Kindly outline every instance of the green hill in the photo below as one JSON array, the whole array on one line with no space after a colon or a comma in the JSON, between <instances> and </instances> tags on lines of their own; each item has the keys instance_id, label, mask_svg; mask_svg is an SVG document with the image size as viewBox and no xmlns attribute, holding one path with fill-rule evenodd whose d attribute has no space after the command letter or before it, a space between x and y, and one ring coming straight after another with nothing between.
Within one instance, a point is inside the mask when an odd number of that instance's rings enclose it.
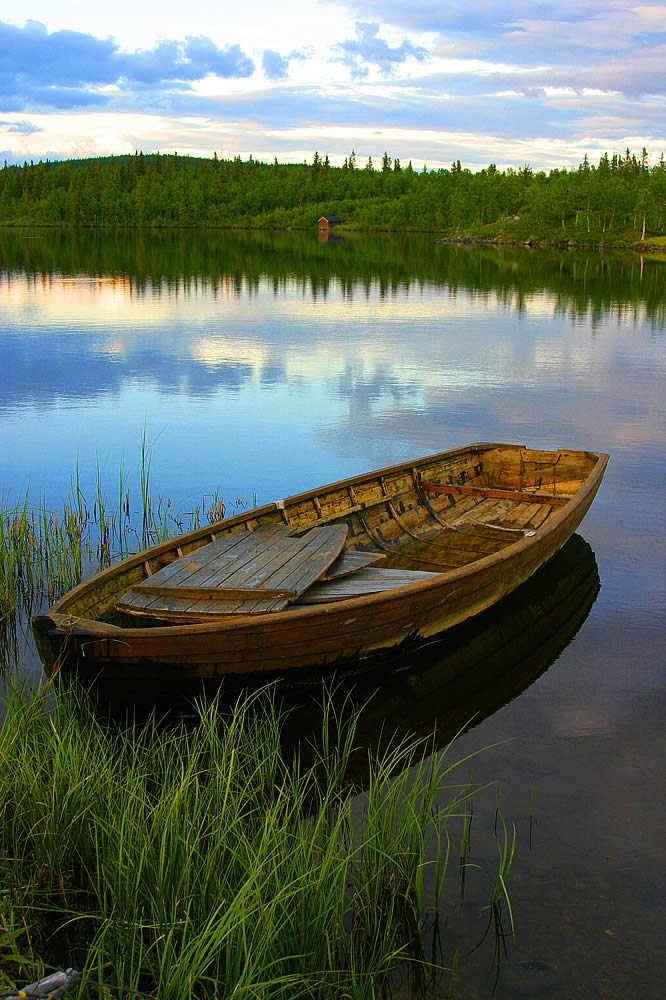
<instances>
[{"instance_id":1,"label":"green hill","mask_svg":"<svg viewBox=\"0 0 666 1000\"><path fill-rule=\"evenodd\" d=\"M474 174L454 162L449 169L415 171L384 155L380 168L357 168L353 154L338 168L315 153L312 164L267 164L254 161L193 158L176 154L129 155L6 166L0 171L0 225L26 225L281 228L313 228L321 215L342 215L347 229L430 232L452 238L536 243L619 244L656 241L665 235L666 167L663 157L651 167L645 150L638 158L627 149L624 155L603 156L596 167L586 158L577 169L534 173L530 168L498 170L494 164Z\"/></svg>"}]
</instances>

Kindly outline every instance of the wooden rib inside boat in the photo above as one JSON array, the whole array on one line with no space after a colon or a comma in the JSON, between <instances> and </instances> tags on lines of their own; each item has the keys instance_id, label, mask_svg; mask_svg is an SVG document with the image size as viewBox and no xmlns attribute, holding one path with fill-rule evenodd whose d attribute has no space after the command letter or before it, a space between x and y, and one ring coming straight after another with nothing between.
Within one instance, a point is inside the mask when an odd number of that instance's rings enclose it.
<instances>
[{"instance_id":1,"label":"wooden rib inside boat","mask_svg":"<svg viewBox=\"0 0 666 1000\"><path fill-rule=\"evenodd\" d=\"M584 516L601 482L608 456L585 451L539 451L518 445L478 444L359 476L236 515L130 557L81 584L33 621L33 630L46 670L53 671L62 658L85 674L114 671L119 678L139 669L156 678L176 675L208 677L234 673L273 672L328 667L342 660L365 658L433 636L489 607L524 581L568 540Z\"/></svg>"}]
</instances>

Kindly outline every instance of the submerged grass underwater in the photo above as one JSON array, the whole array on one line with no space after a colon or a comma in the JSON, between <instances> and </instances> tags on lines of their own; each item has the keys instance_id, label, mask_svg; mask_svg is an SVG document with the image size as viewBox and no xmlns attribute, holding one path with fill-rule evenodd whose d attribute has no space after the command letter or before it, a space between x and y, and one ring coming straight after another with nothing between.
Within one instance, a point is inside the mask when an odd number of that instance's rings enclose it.
<instances>
[{"instance_id":1,"label":"submerged grass underwater","mask_svg":"<svg viewBox=\"0 0 666 1000\"><path fill-rule=\"evenodd\" d=\"M440 919L446 871L465 872L474 788L455 776L454 752L418 740L384 741L384 750L364 750L357 739L358 714L351 701L324 689L315 744L285 744L285 715L276 686L196 705L187 719L117 722L101 712L92 694L56 681L31 692L10 679L0 735L0 993L40 978L54 968L75 967L83 976L69 995L171 998L375 997L396 995L429 996L445 982L452 997L458 958L443 949ZM106 504L99 475L95 501L87 503L73 474L69 501L59 514L25 500L19 507L0 506L0 643L4 673L20 678L20 652L29 615L80 580L82 573L177 531L224 516L224 503L216 493L186 515L149 493L150 451L142 446L141 512L134 525L121 469L117 510ZM497 826L498 864L488 888L488 915L501 939L502 907L512 923L506 883L513 856L513 841L500 818ZM348 779L349 763L363 757L362 789Z\"/></svg>"}]
</instances>

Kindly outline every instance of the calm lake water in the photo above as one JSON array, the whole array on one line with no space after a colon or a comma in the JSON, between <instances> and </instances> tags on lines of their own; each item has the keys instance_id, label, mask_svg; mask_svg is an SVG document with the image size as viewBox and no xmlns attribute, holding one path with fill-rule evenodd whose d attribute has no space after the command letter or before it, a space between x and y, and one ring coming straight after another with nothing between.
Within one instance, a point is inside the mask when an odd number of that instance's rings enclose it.
<instances>
[{"instance_id":1,"label":"calm lake water","mask_svg":"<svg viewBox=\"0 0 666 1000\"><path fill-rule=\"evenodd\" d=\"M396 676L366 680L379 691L361 731L369 741L381 726L435 733L440 747L476 713L478 722L452 751L461 755L494 744L464 772L480 782L500 780L500 811L517 826L517 849L509 886L516 928L501 957L496 997L659 999L664 995L664 705L666 308L663 261L633 256L453 247L419 237L348 237L323 244L311 234L190 233L100 234L29 231L0 233L0 494L11 500L29 491L57 508L67 495L77 461L83 493L94 499L97 472L113 505L121 464L136 509L142 428L152 446L151 487L186 511L214 492L260 503L370 469L475 441L518 441L530 446L584 448L611 453L605 481L571 548L512 604L461 632ZM474 805L470 868L462 906L453 887L437 960L450 965L456 946L463 954L457 998L490 998L497 973L493 930L475 951L488 925L487 882L498 852L492 834L497 799L495 786ZM27 650L25 671L37 670ZM460 662L463 675L447 680Z\"/></svg>"}]
</instances>

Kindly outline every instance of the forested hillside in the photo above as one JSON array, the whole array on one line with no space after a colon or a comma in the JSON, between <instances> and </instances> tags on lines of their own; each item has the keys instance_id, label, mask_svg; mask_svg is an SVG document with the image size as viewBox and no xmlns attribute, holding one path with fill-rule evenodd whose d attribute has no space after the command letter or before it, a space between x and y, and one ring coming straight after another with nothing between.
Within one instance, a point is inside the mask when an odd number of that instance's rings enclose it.
<instances>
[{"instance_id":1,"label":"forested hillside","mask_svg":"<svg viewBox=\"0 0 666 1000\"><path fill-rule=\"evenodd\" d=\"M7 166L0 170L0 224L99 226L180 226L266 228L312 228L321 215L342 215L348 228L433 231L444 235L518 239L556 239L580 242L639 240L663 236L666 219L666 164L663 157L652 167L645 151L638 157L627 149L625 155L604 156L596 167L586 160L576 169L534 173L530 168L499 170L493 164L475 174L458 163L436 171L403 166L386 153L376 168L370 160L360 168L353 153L337 168L315 153L312 164L290 165L249 161L192 158L178 155L145 154Z\"/></svg>"}]
</instances>

